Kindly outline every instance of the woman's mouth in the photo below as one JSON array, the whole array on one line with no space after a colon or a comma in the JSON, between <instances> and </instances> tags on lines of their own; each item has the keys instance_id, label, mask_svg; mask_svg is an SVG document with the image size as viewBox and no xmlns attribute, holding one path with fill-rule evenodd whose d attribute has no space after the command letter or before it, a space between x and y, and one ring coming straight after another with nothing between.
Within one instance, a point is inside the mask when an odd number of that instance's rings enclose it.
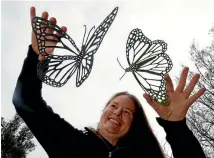
<instances>
[{"instance_id":1,"label":"woman's mouth","mask_svg":"<svg viewBox=\"0 0 214 158\"><path fill-rule=\"evenodd\" d=\"M118 120L117 122L117 120L113 118L109 118L108 120L115 124L119 126L120 124Z\"/></svg>"}]
</instances>

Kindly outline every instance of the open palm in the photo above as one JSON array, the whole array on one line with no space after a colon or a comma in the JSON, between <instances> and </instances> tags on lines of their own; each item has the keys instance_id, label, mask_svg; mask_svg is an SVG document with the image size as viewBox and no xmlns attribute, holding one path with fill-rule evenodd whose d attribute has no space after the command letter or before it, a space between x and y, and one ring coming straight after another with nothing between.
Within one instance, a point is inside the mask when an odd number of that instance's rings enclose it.
<instances>
[{"instance_id":1,"label":"open palm","mask_svg":"<svg viewBox=\"0 0 214 158\"><path fill-rule=\"evenodd\" d=\"M169 75L166 75L166 82L169 104L168 106L164 106L159 103L152 100L150 96L148 94L144 94L144 97L146 100L153 108L158 114L162 119L170 121L176 121L183 120L186 116L188 110L191 105L205 92L205 88L202 88L195 93L194 95L190 96L190 95L198 81L200 77L200 75L199 74L195 74L190 81L190 82L186 87L186 82L189 69L190 68L185 67L182 72L180 78L178 85L174 91L174 89L172 81Z\"/></svg>"}]
</instances>

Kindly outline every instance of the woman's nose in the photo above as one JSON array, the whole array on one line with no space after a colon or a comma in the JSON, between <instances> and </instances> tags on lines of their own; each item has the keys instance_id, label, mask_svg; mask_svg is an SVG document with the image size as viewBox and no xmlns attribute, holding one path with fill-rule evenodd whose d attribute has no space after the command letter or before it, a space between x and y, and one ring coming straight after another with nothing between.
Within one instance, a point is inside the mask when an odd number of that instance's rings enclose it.
<instances>
[{"instance_id":1,"label":"woman's nose","mask_svg":"<svg viewBox=\"0 0 214 158\"><path fill-rule=\"evenodd\" d=\"M120 108L117 109L113 112L118 116L120 116L122 113L122 109Z\"/></svg>"}]
</instances>

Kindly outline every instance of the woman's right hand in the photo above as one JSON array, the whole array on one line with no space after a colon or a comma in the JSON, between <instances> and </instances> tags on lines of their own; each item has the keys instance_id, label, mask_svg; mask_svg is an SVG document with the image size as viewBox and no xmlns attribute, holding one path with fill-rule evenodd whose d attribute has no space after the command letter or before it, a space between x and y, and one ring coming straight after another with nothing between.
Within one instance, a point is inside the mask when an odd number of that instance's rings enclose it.
<instances>
[{"instance_id":1,"label":"woman's right hand","mask_svg":"<svg viewBox=\"0 0 214 158\"><path fill-rule=\"evenodd\" d=\"M32 29L32 37L31 39L32 43L32 47L35 53L39 54L39 60L41 61L45 59L45 56L40 54L38 51L38 49L37 40L34 32L33 31ZM31 7L30 10L31 21L36 15L36 8L34 7ZM48 12L45 11L43 12L41 17L45 19L48 19L48 15L49 16ZM56 18L52 17L48 20L54 24L58 23L57 22ZM54 48L46 48L46 53L50 54L52 53ZM48 46L52 45L52 46L57 44L58 43L49 42L45 42L45 45L50 45ZM62 26L61 28L65 33L67 30L68 29L64 26ZM49 29L47 29L48 34L49 33L53 33L53 30Z\"/></svg>"}]
</instances>

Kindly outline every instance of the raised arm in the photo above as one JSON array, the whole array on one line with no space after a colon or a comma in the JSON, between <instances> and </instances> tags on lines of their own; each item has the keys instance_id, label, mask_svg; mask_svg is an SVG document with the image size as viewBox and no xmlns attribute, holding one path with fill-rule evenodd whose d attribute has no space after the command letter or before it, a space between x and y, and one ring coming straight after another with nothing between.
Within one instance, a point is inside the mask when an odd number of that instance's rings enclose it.
<instances>
[{"instance_id":1,"label":"raised arm","mask_svg":"<svg viewBox=\"0 0 214 158\"><path fill-rule=\"evenodd\" d=\"M146 94L143 95L147 101L154 109L158 114L161 117L157 119L159 124L163 127L166 133L166 138L170 145L171 146L174 158L197 158L195 157L205 158L204 153L199 143L193 134L189 129L186 124L186 115L189 108L205 91L205 87L201 89L193 95L191 97L190 95L192 92L199 79L199 74L194 75L189 84L186 87L186 81L189 68L184 68L181 75L178 85L174 91L173 84L168 74L166 77L166 83L168 95L169 102L169 106L164 106L152 100L150 96Z\"/></svg>"},{"instance_id":2,"label":"raised arm","mask_svg":"<svg viewBox=\"0 0 214 158\"><path fill-rule=\"evenodd\" d=\"M34 33L32 33L32 45L29 46L27 56L24 61L21 73L18 78L16 86L13 97L13 103L15 107L17 112L22 118L25 122L34 135L50 157L60 157L68 151L71 152L71 149L74 153L79 145L77 145L81 140L83 136L82 132L78 130L73 127L58 115L59 114L54 113L50 106L48 106L41 96L42 84L40 80L37 76L37 65L40 60L37 59L44 60L44 57L38 55L37 43L35 37ZM33 6L31 9L31 18L35 16L35 9ZM48 18L48 13L43 11L42 18ZM50 19L53 23L57 23L56 22L55 18ZM66 29L64 26L64 30Z\"/></svg>"},{"instance_id":3,"label":"raised arm","mask_svg":"<svg viewBox=\"0 0 214 158\"><path fill-rule=\"evenodd\" d=\"M170 145L171 147L174 158L205 158L205 155L198 141L194 135L193 134L191 130L190 131L186 124L186 119L184 119L180 121L167 121L160 118L157 118L158 123L163 127L166 133L166 139Z\"/></svg>"}]
</instances>

